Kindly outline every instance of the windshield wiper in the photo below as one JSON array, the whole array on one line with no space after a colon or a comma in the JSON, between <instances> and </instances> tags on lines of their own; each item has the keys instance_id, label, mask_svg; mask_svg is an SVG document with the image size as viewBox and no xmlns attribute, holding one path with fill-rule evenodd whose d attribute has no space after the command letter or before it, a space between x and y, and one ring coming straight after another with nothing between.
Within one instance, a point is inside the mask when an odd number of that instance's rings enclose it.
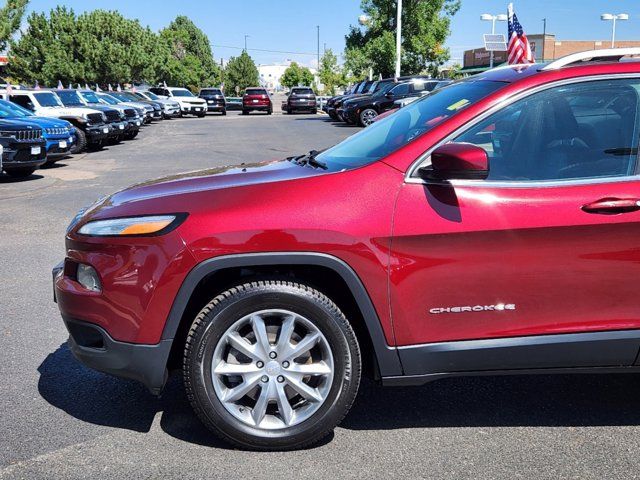
<instances>
[{"instance_id":1,"label":"windshield wiper","mask_svg":"<svg viewBox=\"0 0 640 480\"><path fill-rule=\"evenodd\" d=\"M304 155L297 156L291 157L287 159L298 165L302 166L306 166L308 165L316 168L320 168L325 170L329 168L325 163L321 161L316 158L322 151L315 150L311 150L308 154Z\"/></svg>"}]
</instances>

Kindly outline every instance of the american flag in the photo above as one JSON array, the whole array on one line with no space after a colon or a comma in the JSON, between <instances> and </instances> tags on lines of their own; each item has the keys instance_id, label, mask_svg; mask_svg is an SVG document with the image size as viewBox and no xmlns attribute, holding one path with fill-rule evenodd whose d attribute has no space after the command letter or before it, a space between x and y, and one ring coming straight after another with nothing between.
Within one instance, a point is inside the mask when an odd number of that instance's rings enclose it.
<instances>
[{"instance_id":1,"label":"american flag","mask_svg":"<svg viewBox=\"0 0 640 480\"><path fill-rule=\"evenodd\" d=\"M508 6L508 42L507 51L509 64L523 64L534 63L534 57L527 38L521 25L518 20L513 8L513 4L511 2Z\"/></svg>"}]
</instances>

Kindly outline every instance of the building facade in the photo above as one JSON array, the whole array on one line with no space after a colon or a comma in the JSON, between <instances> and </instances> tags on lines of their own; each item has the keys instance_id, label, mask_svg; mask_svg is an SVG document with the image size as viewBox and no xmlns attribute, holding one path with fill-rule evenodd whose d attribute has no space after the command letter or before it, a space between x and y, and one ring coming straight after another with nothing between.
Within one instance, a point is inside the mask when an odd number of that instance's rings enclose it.
<instances>
[{"instance_id":1,"label":"building facade","mask_svg":"<svg viewBox=\"0 0 640 480\"><path fill-rule=\"evenodd\" d=\"M526 36L529 40L532 51L537 62L550 61L574 53L591 50L611 48L611 40L558 40L554 34L532 34ZM463 66L462 72L471 74L480 72L489 68L490 60L490 53L483 48L464 51ZM507 61L507 56L506 52L495 51L494 54L494 66L501 65ZM640 47L640 40L636 41L616 41L615 46L620 48L629 47Z\"/></svg>"}]
</instances>

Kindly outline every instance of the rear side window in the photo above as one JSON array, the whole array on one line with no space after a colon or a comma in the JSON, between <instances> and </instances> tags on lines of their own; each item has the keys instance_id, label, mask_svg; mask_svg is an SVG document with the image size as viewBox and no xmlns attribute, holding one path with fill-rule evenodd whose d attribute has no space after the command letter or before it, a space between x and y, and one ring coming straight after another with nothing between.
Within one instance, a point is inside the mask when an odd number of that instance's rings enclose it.
<instances>
[{"instance_id":1,"label":"rear side window","mask_svg":"<svg viewBox=\"0 0 640 480\"><path fill-rule=\"evenodd\" d=\"M314 93L312 89L310 88L296 88L292 89L292 94L303 95L313 95Z\"/></svg>"},{"instance_id":2,"label":"rear side window","mask_svg":"<svg viewBox=\"0 0 640 480\"><path fill-rule=\"evenodd\" d=\"M10 100L12 102L18 105L28 109L33 109L33 104L28 96L24 95L11 95Z\"/></svg>"},{"instance_id":3,"label":"rear side window","mask_svg":"<svg viewBox=\"0 0 640 480\"><path fill-rule=\"evenodd\" d=\"M592 81L554 87L531 95L512 104L495 113L458 137L453 141L472 143L485 149L490 159L490 172L487 180L508 181L582 179L606 177L620 177L635 174L638 151L638 110L640 103L640 79L622 79L620 80Z\"/></svg>"},{"instance_id":4,"label":"rear side window","mask_svg":"<svg viewBox=\"0 0 640 480\"><path fill-rule=\"evenodd\" d=\"M405 84L401 84L396 86L393 88L391 93L396 96L401 95L405 95L409 93L410 89L410 84L406 83Z\"/></svg>"}]
</instances>

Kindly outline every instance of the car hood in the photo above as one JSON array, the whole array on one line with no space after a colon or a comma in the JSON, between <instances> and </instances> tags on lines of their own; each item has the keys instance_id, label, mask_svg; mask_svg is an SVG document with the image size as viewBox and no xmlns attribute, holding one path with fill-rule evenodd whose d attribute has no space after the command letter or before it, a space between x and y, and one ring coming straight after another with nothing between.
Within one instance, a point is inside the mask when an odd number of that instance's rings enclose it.
<instances>
[{"instance_id":1,"label":"car hood","mask_svg":"<svg viewBox=\"0 0 640 480\"><path fill-rule=\"evenodd\" d=\"M34 123L42 127L47 128L71 128L71 124L69 122L55 118L42 117L36 116L31 117L25 117L24 120Z\"/></svg>"},{"instance_id":2,"label":"car hood","mask_svg":"<svg viewBox=\"0 0 640 480\"><path fill-rule=\"evenodd\" d=\"M269 183L309 177L326 173L325 171L295 164L287 159L269 162L220 167L204 170L184 173L167 177L151 180L134 185L114 194L103 201L101 205L102 208L114 207L135 202L221 189L240 187L264 183Z\"/></svg>"}]
</instances>

